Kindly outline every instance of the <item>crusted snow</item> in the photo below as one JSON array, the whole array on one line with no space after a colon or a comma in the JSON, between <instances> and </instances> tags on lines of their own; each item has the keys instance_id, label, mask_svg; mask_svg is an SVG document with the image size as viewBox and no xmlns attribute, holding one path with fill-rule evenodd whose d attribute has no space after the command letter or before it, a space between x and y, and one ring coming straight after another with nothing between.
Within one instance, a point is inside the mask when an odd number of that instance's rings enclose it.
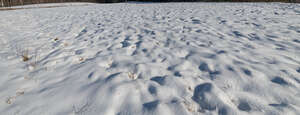
<instances>
[{"instance_id":1,"label":"crusted snow","mask_svg":"<svg viewBox=\"0 0 300 115\"><path fill-rule=\"evenodd\" d=\"M70 114L99 115L157 115L182 115L205 114L234 115L251 114L280 115L278 114L293 115L300 114L300 4L270 3L145 3L133 2L131 3L105 4L97 4L79 5L84 3L79 3L74 6L51 8L0 11L0 113L4 115L66 115ZM28 55L29 60L22 61L22 55Z\"/></svg>"}]
</instances>

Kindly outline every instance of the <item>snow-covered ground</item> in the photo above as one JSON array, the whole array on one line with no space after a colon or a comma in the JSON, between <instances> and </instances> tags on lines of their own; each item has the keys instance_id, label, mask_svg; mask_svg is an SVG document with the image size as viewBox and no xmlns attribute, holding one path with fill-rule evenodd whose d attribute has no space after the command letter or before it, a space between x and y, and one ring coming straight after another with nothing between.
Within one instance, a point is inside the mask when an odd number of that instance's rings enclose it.
<instances>
[{"instance_id":1,"label":"snow-covered ground","mask_svg":"<svg viewBox=\"0 0 300 115\"><path fill-rule=\"evenodd\" d=\"M89 4L85 6L78 4L73 6L52 8L0 11L0 115L69 115L73 114L96 115L188 115L200 114L217 115L241 115L246 114L259 115L300 115L300 4L270 3L135 3L131 3L105 4ZM23 60L21 56L31 58Z\"/></svg>"}]
</instances>

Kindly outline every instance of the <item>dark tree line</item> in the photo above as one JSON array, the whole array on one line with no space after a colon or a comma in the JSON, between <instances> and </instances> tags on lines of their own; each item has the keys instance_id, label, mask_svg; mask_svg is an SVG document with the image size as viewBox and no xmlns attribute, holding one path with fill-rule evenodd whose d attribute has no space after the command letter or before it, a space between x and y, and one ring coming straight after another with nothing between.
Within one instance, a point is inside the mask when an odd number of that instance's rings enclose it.
<instances>
[{"instance_id":1,"label":"dark tree line","mask_svg":"<svg viewBox=\"0 0 300 115\"><path fill-rule=\"evenodd\" d=\"M107 1L103 0L0 0L1 1L0 6L1 7L8 7L20 5L34 4L49 3L56 3L71 2L87 2L98 3L102 2L103 3Z\"/></svg>"}]
</instances>

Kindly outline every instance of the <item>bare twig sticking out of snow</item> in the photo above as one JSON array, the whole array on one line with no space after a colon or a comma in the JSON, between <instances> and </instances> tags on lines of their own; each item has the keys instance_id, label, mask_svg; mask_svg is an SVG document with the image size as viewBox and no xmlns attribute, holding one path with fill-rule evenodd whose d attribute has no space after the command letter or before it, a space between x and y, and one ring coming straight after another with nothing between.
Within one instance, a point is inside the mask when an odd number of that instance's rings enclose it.
<instances>
[{"instance_id":1,"label":"bare twig sticking out of snow","mask_svg":"<svg viewBox=\"0 0 300 115\"><path fill-rule=\"evenodd\" d=\"M35 68L38 64L39 59L40 61L40 56L37 50L36 49L33 55L31 60L33 60L29 63L29 67L30 66Z\"/></svg>"}]
</instances>

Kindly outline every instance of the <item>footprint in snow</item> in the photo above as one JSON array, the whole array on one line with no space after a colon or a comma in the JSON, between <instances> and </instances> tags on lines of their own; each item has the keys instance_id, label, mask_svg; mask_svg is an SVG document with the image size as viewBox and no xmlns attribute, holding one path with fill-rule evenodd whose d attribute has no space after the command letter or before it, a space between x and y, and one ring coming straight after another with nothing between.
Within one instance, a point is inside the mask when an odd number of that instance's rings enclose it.
<instances>
[{"instance_id":1,"label":"footprint in snow","mask_svg":"<svg viewBox=\"0 0 300 115\"><path fill-rule=\"evenodd\" d=\"M175 71L174 74L174 76L179 77L181 77L182 76L180 72L179 71Z\"/></svg>"},{"instance_id":2,"label":"footprint in snow","mask_svg":"<svg viewBox=\"0 0 300 115\"><path fill-rule=\"evenodd\" d=\"M225 68L227 68L227 70L234 72L235 72L234 68L231 66L229 65Z\"/></svg>"},{"instance_id":3,"label":"footprint in snow","mask_svg":"<svg viewBox=\"0 0 300 115\"><path fill-rule=\"evenodd\" d=\"M283 78L277 76L275 77L270 81L276 84L283 85L288 85L288 81L287 83Z\"/></svg>"},{"instance_id":4,"label":"footprint in snow","mask_svg":"<svg viewBox=\"0 0 300 115\"><path fill-rule=\"evenodd\" d=\"M197 19L192 19L192 23L195 24L201 24L201 21Z\"/></svg>"},{"instance_id":5,"label":"footprint in snow","mask_svg":"<svg viewBox=\"0 0 300 115\"><path fill-rule=\"evenodd\" d=\"M251 106L247 103L249 102L244 101L240 101L239 106L238 104L238 108L239 110L248 112L251 111Z\"/></svg>"},{"instance_id":6,"label":"footprint in snow","mask_svg":"<svg viewBox=\"0 0 300 115\"><path fill-rule=\"evenodd\" d=\"M105 82L109 82L110 81L122 73L120 72L116 73L115 73L108 76L105 80Z\"/></svg>"},{"instance_id":7,"label":"footprint in snow","mask_svg":"<svg viewBox=\"0 0 300 115\"><path fill-rule=\"evenodd\" d=\"M159 101L158 100L154 100L156 101L153 101L146 103L143 104L143 111L154 111L157 107L159 105Z\"/></svg>"},{"instance_id":8,"label":"footprint in snow","mask_svg":"<svg viewBox=\"0 0 300 115\"><path fill-rule=\"evenodd\" d=\"M165 76L161 77L163 76L156 76L158 77L154 77L150 79L150 80L154 81L159 84L162 85L166 84L165 83Z\"/></svg>"},{"instance_id":9,"label":"footprint in snow","mask_svg":"<svg viewBox=\"0 0 300 115\"><path fill-rule=\"evenodd\" d=\"M80 55L84 53L84 49L78 49L80 50L76 50L75 53L76 55Z\"/></svg>"},{"instance_id":10,"label":"footprint in snow","mask_svg":"<svg viewBox=\"0 0 300 115\"><path fill-rule=\"evenodd\" d=\"M148 89L149 93L153 95L156 95L157 93L157 88L155 86L151 85L148 87Z\"/></svg>"},{"instance_id":11,"label":"footprint in snow","mask_svg":"<svg viewBox=\"0 0 300 115\"><path fill-rule=\"evenodd\" d=\"M126 40L125 40L121 42L122 46L122 48L124 48L130 46L130 43Z\"/></svg>"},{"instance_id":12,"label":"footprint in snow","mask_svg":"<svg viewBox=\"0 0 300 115\"><path fill-rule=\"evenodd\" d=\"M294 39L293 42L298 43L300 43L300 40Z\"/></svg>"},{"instance_id":13,"label":"footprint in snow","mask_svg":"<svg viewBox=\"0 0 300 115\"><path fill-rule=\"evenodd\" d=\"M232 34L233 32L234 36L239 38L240 37L245 37L243 34L238 31L233 31Z\"/></svg>"},{"instance_id":14,"label":"footprint in snow","mask_svg":"<svg viewBox=\"0 0 300 115\"><path fill-rule=\"evenodd\" d=\"M249 76L252 76L252 72L249 70L245 68L241 68L241 69L244 73L245 74Z\"/></svg>"},{"instance_id":15,"label":"footprint in snow","mask_svg":"<svg viewBox=\"0 0 300 115\"><path fill-rule=\"evenodd\" d=\"M203 62L199 65L198 69L204 72L208 72L211 71L209 68L207 63Z\"/></svg>"},{"instance_id":16,"label":"footprint in snow","mask_svg":"<svg viewBox=\"0 0 300 115\"><path fill-rule=\"evenodd\" d=\"M218 115L228 115L228 111L227 108L223 107L224 108L220 108L218 111Z\"/></svg>"},{"instance_id":17,"label":"footprint in snow","mask_svg":"<svg viewBox=\"0 0 300 115\"><path fill-rule=\"evenodd\" d=\"M300 73L300 66L296 71L299 73Z\"/></svg>"},{"instance_id":18,"label":"footprint in snow","mask_svg":"<svg viewBox=\"0 0 300 115\"><path fill-rule=\"evenodd\" d=\"M95 72L91 72L88 76L89 80L90 79L93 77L94 73Z\"/></svg>"},{"instance_id":19,"label":"footprint in snow","mask_svg":"<svg viewBox=\"0 0 300 115\"><path fill-rule=\"evenodd\" d=\"M220 50L216 52L218 53L216 54L226 54L228 52L224 50Z\"/></svg>"},{"instance_id":20,"label":"footprint in snow","mask_svg":"<svg viewBox=\"0 0 300 115\"><path fill-rule=\"evenodd\" d=\"M269 104L269 106L276 107L281 107L279 108L283 107L287 107L289 105L286 103L274 104L273 102L273 104Z\"/></svg>"},{"instance_id":21,"label":"footprint in snow","mask_svg":"<svg viewBox=\"0 0 300 115\"><path fill-rule=\"evenodd\" d=\"M211 111L216 109L217 107L216 103L212 102L211 101L213 100L208 100L212 94L213 85L210 83L205 83L201 84L195 87L193 96L192 97L193 100L200 105L201 108L207 110Z\"/></svg>"}]
</instances>

